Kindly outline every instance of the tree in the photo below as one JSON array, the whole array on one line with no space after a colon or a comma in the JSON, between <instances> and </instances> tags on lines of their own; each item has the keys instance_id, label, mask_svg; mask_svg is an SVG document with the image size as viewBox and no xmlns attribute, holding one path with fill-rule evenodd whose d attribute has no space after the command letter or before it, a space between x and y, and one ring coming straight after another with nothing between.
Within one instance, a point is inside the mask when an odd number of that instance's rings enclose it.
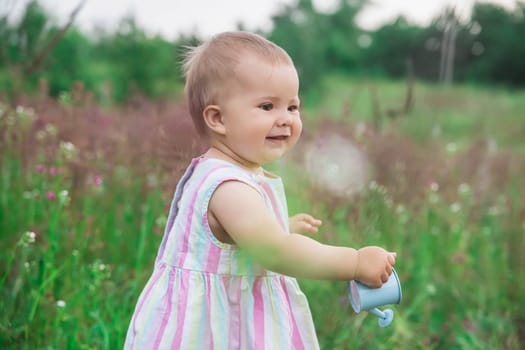
<instances>
[{"instance_id":1,"label":"tree","mask_svg":"<svg viewBox=\"0 0 525 350\"><path fill-rule=\"evenodd\" d=\"M5 70L9 76L10 85L4 86L15 95L19 93L23 85L36 73L40 70L49 54L63 37L72 25L77 15L84 5L85 0L80 1L72 12L68 21L62 28L58 29L54 26L49 26L49 18L43 9L36 0L32 0L27 5L21 20L19 24L14 28L9 27L8 12L0 21L0 30L5 36L7 40L2 40L0 52L2 53L1 62Z\"/></svg>"},{"instance_id":2,"label":"tree","mask_svg":"<svg viewBox=\"0 0 525 350\"><path fill-rule=\"evenodd\" d=\"M181 75L177 58L180 54L177 50L181 47L176 43L171 43L157 36L152 38L148 37L143 30L139 28L133 18L126 18L121 23L116 33L101 37L95 46L100 62L111 67L111 71L107 78L111 80L113 87L114 98L121 101L130 95L141 92L151 97L159 97L168 93L172 93L180 87Z\"/></svg>"},{"instance_id":3,"label":"tree","mask_svg":"<svg viewBox=\"0 0 525 350\"><path fill-rule=\"evenodd\" d=\"M321 79L322 75L335 70L351 71L356 69L359 55L358 51L357 38L361 31L355 26L355 17L367 0L340 0L336 11L331 14L324 14L316 11L311 0L300 0L294 5L288 5L284 7L277 14L272 17L273 29L268 35L269 39L284 47L294 60L300 75L303 90L308 90L316 85Z\"/></svg>"},{"instance_id":4,"label":"tree","mask_svg":"<svg viewBox=\"0 0 525 350\"><path fill-rule=\"evenodd\" d=\"M525 81L525 66L522 61L525 56L525 45L523 45L523 33L525 33L525 4L517 3L515 9L510 12L499 6L491 4L476 3L473 9L471 23L475 23L480 29L480 33L476 36L477 50L472 50L470 57L470 66L467 73L468 79L484 81L492 81L514 85L523 85Z\"/></svg>"},{"instance_id":5,"label":"tree","mask_svg":"<svg viewBox=\"0 0 525 350\"><path fill-rule=\"evenodd\" d=\"M318 81L324 69L323 48L320 42L319 37L320 33L317 27L316 14L312 4L311 0L300 0L295 7L290 5L283 8L281 12L272 17L274 27L272 31L268 36L270 40L285 48L292 58L298 70L303 91L306 91Z\"/></svg>"},{"instance_id":6,"label":"tree","mask_svg":"<svg viewBox=\"0 0 525 350\"><path fill-rule=\"evenodd\" d=\"M407 20L403 17L398 17L394 22L387 24L373 32L370 33L371 39L371 45L363 50L362 56L363 64L367 71L382 75L386 75L399 78L406 76L406 63L408 59L412 60L416 71L416 75L428 77L434 75L435 69L428 66L429 62L428 52L424 51L426 39L432 37L433 33L424 28L414 25L409 24Z\"/></svg>"}]
</instances>

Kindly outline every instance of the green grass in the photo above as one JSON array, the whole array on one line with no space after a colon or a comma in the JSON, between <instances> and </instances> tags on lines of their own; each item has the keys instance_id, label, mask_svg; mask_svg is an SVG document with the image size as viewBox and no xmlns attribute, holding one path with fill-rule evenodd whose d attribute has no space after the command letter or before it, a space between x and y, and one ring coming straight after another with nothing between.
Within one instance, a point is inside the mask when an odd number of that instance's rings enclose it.
<instances>
[{"instance_id":1,"label":"green grass","mask_svg":"<svg viewBox=\"0 0 525 350\"><path fill-rule=\"evenodd\" d=\"M320 211L318 215L330 218L325 231L334 232L332 236L323 238L337 244L357 246L372 245L382 245L398 252L398 262L396 268L402 282L403 298L401 305L394 306L395 320L389 328L383 329L378 327L375 317L366 314L355 315L348 304L344 284L335 282L323 284L312 281L303 281L304 290L308 294L323 347L329 349L372 348L376 349L405 348L458 348L465 349L478 348L487 349L500 348L505 345L515 349L519 348L518 340L520 312L525 305L519 296L525 294L525 284L515 278L524 273L524 261L517 250L509 247L510 239L523 248L523 239L518 233L518 227L514 227L515 233L507 229L512 220L504 215L483 214L478 220L472 222L467 218L474 209L468 205L468 198L458 212L452 212L449 205L440 201L434 203L435 197L419 204L421 208L410 211L390 202L388 193L372 191L356 206L339 207L335 212L329 208ZM429 198L440 194L429 192Z\"/></svg>"},{"instance_id":2,"label":"green grass","mask_svg":"<svg viewBox=\"0 0 525 350\"><path fill-rule=\"evenodd\" d=\"M121 349L136 299L149 275L162 234L172 187L151 185L140 164L132 166L118 159L101 159L79 168L79 154L60 144L60 124L39 134L32 126L36 117L26 111L7 110L3 105L0 117L0 232L0 349ZM480 201L471 184L458 192L457 184L468 181L456 173L444 174L439 189L424 188L423 195L406 201L393 195L396 189L373 184L359 199L338 200L308 189L301 169L286 162L275 165L276 171L282 171L288 190L290 212L308 211L324 220L323 229L317 238L328 243L356 246L383 245L398 252L397 269L403 288L403 302L392 307L396 315L390 328L378 328L376 318L365 313L355 314L348 303L345 282L301 281L313 313L322 349L518 349L524 347L525 291L524 185L520 168L511 172L497 194ZM417 83L414 111L397 125L386 122L384 126L425 149L429 139L443 146L453 142L459 145L459 153L481 137L494 138L499 148L513 153L522 161L525 148L524 93L472 87L452 87L448 89ZM307 124L320 116L345 119L350 123L372 120L367 82L344 80L332 77L328 79L326 95L317 106L306 106ZM383 107L395 106L403 97L404 83L375 82ZM342 115L345 98L351 101L350 114ZM164 177L158 169L151 172Z\"/></svg>"},{"instance_id":3,"label":"green grass","mask_svg":"<svg viewBox=\"0 0 525 350\"><path fill-rule=\"evenodd\" d=\"M375 89L378 102L377 108L382 112L384 128L392 126L399 128L412 138L421 141L437 138L441 142L457 142L461 144L469 144L474 138L483 137L492 139L501 147L514 149L524 154L525 148L525 90L512 91L489 87L467 86L452 86L446 87L415 81L413 91L413 110L409 115L394 122L385 115L387 110L402 108L406 97L406 83L393 81L359 80L349 80L339 76L328 76L323 86L323 97L314 97L317 102L313 105L308 103L308 96L305 97L305 116L308 121L316 120L320 115L353 123L360 122L372 123L374 115L371 89Z\"/></svg>"}]
</instances>

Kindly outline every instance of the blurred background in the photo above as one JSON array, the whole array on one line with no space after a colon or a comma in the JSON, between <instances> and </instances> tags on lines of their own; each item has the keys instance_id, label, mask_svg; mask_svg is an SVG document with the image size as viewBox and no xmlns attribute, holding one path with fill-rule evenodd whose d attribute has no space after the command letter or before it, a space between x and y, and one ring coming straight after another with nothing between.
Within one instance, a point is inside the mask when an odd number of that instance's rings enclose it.
<instances>
[{"instance_id":1,"label":"blurred background","mask_svg":"<svg viewBox=\"0 0 525 350\"><path fill-rule=\"evenodd\" d=\"M293 153L268 167L282 176L287 188L290 214L307 211L325 221L316 239L328 243L354 246L381 245L398 252L397 270L403 287L403 303L393 307L396 316L390 328L378 328L375 317L351 311L344 282L299 281L310 301L322 349L520 349L525 347L525 118L525 3L521 1L485 1L281 0L258 2L196 0L189 2L159 0L131 1L0 0L0 249L0 346L5 349L121 349L138 294L150 275L174 187L190 159L206 149L206 144L196 136L182 97L183 81L179 65L186 46L197 44L219 31L240 29L257 32L287 49L300 73L304 134Z\"/></svg>"}]
</instances>

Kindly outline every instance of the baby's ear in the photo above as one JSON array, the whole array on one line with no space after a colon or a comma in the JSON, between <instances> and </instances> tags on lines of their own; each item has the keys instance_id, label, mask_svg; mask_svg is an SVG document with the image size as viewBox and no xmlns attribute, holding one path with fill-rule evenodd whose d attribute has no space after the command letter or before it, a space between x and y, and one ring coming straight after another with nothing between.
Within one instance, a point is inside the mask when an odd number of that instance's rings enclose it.
<instances>
[{"instance_id":1,"label":"baby's ear","mask_svg":"<svg viewBox=\"0 0 525 350\"><path fill-rule=\"evenodd\" d=\"M219 106L215 105L208 105L203 112L203 117L206 124L209 129L214 132L221 135L225 135L226 131L221 111Z\"/></svg>"}]
</instances>

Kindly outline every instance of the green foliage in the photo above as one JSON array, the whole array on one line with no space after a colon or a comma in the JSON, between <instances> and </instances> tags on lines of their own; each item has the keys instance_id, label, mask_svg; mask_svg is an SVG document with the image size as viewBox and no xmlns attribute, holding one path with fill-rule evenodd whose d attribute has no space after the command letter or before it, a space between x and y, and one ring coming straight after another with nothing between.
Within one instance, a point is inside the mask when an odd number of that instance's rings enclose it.
<instances>
[{"instance_id":1,"label":"green foliage","mask_svg":"<svg viewBox=\"0 0 525 350\"><path fill-rule=\"evenodd\" d=\"M0 157L0 228L2 249L9 247L10 253L0 256L0 348L5 349L57 348L62 349L121 349L132 306L136 301L135 286L130 290L123 286L142 282L147 277L146 266L150 266L150 259L158 244L158 239L146 239L147 235L159 238L163 221L154 216L162 211L163 200L157 188L145 196L139 195L145 178L131 176L131 170L117 166L110 175L103 177L94 173L87 177L88 183L81 191L75 192L75 164L79 159L78 151L73 144L59 140L56 126L48 124L35 135L33 128L38 121L33 111L19 107L15 112L2 105L0 109L1 140L4 151ZM38 143L39 154L24 154L24 149L34 142ZM136 232L143 239L137 240Z\"/></svg>"},{"instance_id":2,"label":"green foliage","mask_svg":"<svg viewBox=\"0 0 525 350\"><path fill-rule=\"evenodd\" d=\"M397 143L385 143L385 150L390 150L386 163L377 163L379 175L388 174L384 184L373 181L359 198L334 198L327 192L310 187L302 166L290 160L273 165L286 181L290 213L307 211L324 220L320 235L313 237L327 243L354 246L383 245L398 253L396 268L403 286L403 302L392 307L395 313L393 325L380 329L374 316L354 313L349 305L345 282L300 281L312 310L322 349L518 349L523 348L525 282L519 277L525 274L523 223L525 186L522 175L525 168L523 137L524 92L466 87L443 88L430 85L417 85L419 100L412 115L398 124L387 124L384 133L366 135L364 147L383 143L391 133L405 141L419 140L408 149ZM158 136L148 130L185 117L166 110L155 125L133 123L145 120L144 115L131 113L137 104L120 109L117 116L51 101L37 109L0 107L0 239L0 306L0 348L5 349L120 349L138 296L148 278L162 234L174 181L173 172L159 166L167 156L164 143L160 151L146 148L157 142ZM337 131L368 121L368 97L358 94L367 82L345 80L336 75L325 83L327 97L305 111L314 116L305 120L306 130L313 134L337 117L342 123ZM511 167L500 165L491 170L477 139L495 139L501 150L492 156L498 162L510 157ZM403 83L374 81L385 103L395 103L404 92ZM409 159L416 152L423 152L425 162L406 173L398 166L400 160ZM189 145L186 129L180 125L167 131L171 139ZM341 115L341 109L349 95L353 102L353 114ZM425 167L439 164L439 170L424 178ZM139 110L164 110L150 101ZM399 195L404 183L408 183L405 195ZM323 120L316 129L312 127L314 120ZM188 159L175 161L182 168ZM94 117L99 113L105 114L100 122ZM348 85L355 94L346 95ZM442 132L433 134L436 124ZM489 177L479 180L483 171Z\"/></svg>"},{"instance_id":3,"label":"green foliage","mask_svg":"<svg viewBox=\"0 0 525 350\"><path fill-rule=\"evenodd\" d=\"M122 101L128 96L138 93L143 93L151 97L160 97L167 94L176 92L180 84L179 62L177 62L178 44L172 44L159 37L150 38L140 29L136 25L133 19L126 19L121 24L118 31L114 34L102 37L95 47L100 61L111 67L110 75L106 77L111 79L115 100Z\"/></svg>"},{"instance_id":4,"label":"green foliage","mask_svg":"<svg viewBox=\"0 0 525 350\"><path fill-rule=\"evenodd\" d=\"M332 14L324 14L316 12L311 0L299 0L296 5L287 6L279 13L273 16L274 29L269 33L268 38L285 48L292 58L298 69L301 81L301 87L304 92L311 90L321 81L322 75L334 68L348 72L356 69L359 52L357 45L357 37L361 31L354 25L355 18L359 11L366 1L356 1L352 2L340 1L338 9Z\"/></svg>"},{"instance_id":5,"label":"green foliage","mask_svg":"<svg viewBox=\"0 0 525 350\"><path fill-rule=\"evenodd\" d=\"M511 148L525 155L525 138L516 137L525 133L523 113L525 109L525 90L514 91L506 89L468 85L445 88L439 85L419 82L415 84L416 106L408 117L397 120L384 120L385 127L396 125L412 138L421 142L431 142L436 138L444 142L452 142L461 145L468 144L473 137L493 140L502 147ZM356 123L360 122L372 124L374 116L371 88L375 88L382 110L397 109L405 98L406 82L375 79L357 79L349 80L339 75L327 75L323 87L324 93L317 103L306 107L303 114L304 119L313 122L321 115L340 120ZM307 103L310 96L306 96Z\"/></svg>"},{"instance_id":6,"label":"green foliage","mask_svg":"<svg viewBox=\"0 0 525 350\"><path fill-rule=\"evenodd\" d=\"M19 23L11 24L6 16L0 19L0 35L2 39L0 43L0 68L2 79L0 79L0 89L12 95L20 92L19 85L22 84L24 89L31 91L36 84L27 83L23 82L21 76L30 63L31 59L36 55L41 47L42 41L49 38L48 16L38 2L33 0L28 3L22 16Z\"/></svg>"},{"instance_id":7,"label":"green foliage","mask_svg":"<svg viewBox=\"0 0 525 350\"><path fill-rule=\"evenodd\" d=\"M0 33L8 39L1 44L0 64L1 72L5 71L6 79L0 79L0 86L3 90L17 94L21 92L10 80L22 80L24 90L31 93L36 91L42 78L46 81L51 96L58 97L61 93L71 91L78 81L102 101L113 101L122 102L133 95L140 94L156 98L175 95L180 92L182 78L180 72L179 58L182 45L196 42L194 38L182 36L178 41L171 43L159 37L149 37L138 27L132 18L124 19L114 33L100 32L97 38L89 38L73 26L67 31L65 36L45 55L42 67L35 72L27 73L28 68L43 47L48 44L61 28L54 24L36 1L28 3L23 19L16 26L10 25L5 16L0 23Z\"/></svg>"},{"instance_id":8,"label":"green foliage","mask_svg":"<svg viewBox=\"0 0 525 350\"><path fill-rule=\"evenodd\" d=\"M319 215L332 218L325 230L337 233L334 238L338 244L360 246L372 244L386 246L398 252L396 268L402 282L403 300L401 304L393 307L395 314L394 323L388 328L382 329L378 327L376 318L366 313L355 315L348 304L347 293L344 284L335 282L323 284L311 281L302 282L314 313L322 348L333 349L378 349L405 348L426 349L430 348L487 349L506 347L514 349L520 348L519 338L521 330L516 320L521 317L511 311L523 308L523 303L515 298L515 293L524 293L524 283L516 284L511 276L516 273L517 262L512 260L505 241L511 236L523 245L523 239L507 230L512 221L512 214L489 214L489 207L481 209L482 215L478 222L467 219L480 208L472 207L471 194L466 189L462 196L461 204L453 207L443 199L439 190L428 190L428 196L418 203L419 208L406 208L400 203L395 203L384 188L372 185L365 197L357 205L347 204L337 209L337 215L333 212L334 208L326 207Z\"/></svg>"},{"instance_id":9,"label":"green foliage","mask_svg":"<svg viewBox=\"0 0 525 350\"><path fill-rule=\"evenodd\" d=\"M516 3L517 9L513 12L509 12L502 8L491 4L476 4L474 7L471 22L480 25L481 31L476 39L483 49L483 53L481 57L472 60L472 64L469 68L467 73L469 78L489 82L505 83L511 85L522 85L525 78L525 69L521 58L525 53L525 49L522 36L525 29L525 4L521 3Z\"/></svg>"},{"instance_id":10,"label":"green foliage","mask_svg":"<svg viewBox=\"0 0 525 350\"><path fill-rule=\"evenodd\" d=\"M10 38L13 40L19 45L17 48L15 59L21 59L28 58L35 54L41 43L41 37L47 35L47 30L46 28L48 20L48 16L38 2L33 0L28 3L23 16L20 22L14 32L15 38Z\"/></svg>"},{"instance_id":11,"label":"green foliage","mask_svg":"<svg viewBox=\"0 0 525 350\"><path fill-rule=\"evenodd\" d=\"M438 65L435 57L424 50L422 44L434 34L430 29L426 30L410 24L403 18L398 18L393 23L385 25L371 34L371 44L369 48L364 48L361 56L363 61L364 68L372 73L378 73L383 76L402 77L406 75L407 69L407 59L412 59L416 65L417 77L435 78ZM419 64L420 61L426 61L424 65ZM389 56L388 60L384 59Z\"/></svg>"},{"instance_id":12,"label":"green foliage","mask_svg":"<svg viewBox=\"0 0 525 350\"><path fill-rule=\"evenodd\" d=\"M322 48L318 43L318 37L319 33L313 24L311 17L314 14L312 5L310 1L301 1L298 8L287 7L281 14L274 15L273 20L275 28L269 36L269 39L282 46L286 46L286 49L294 61L297 67L301 81L301 86L303 90L307 90L314 82L318 81L325 67Z\"/></svg>"},{"instance_id":13,"label":"green foliage","mask_svg":"<svg viewBox=\"0 0 525 350\"><path fill-rule=\"evenodd\" d=\"M402 17L394 20L373 31L365 31L356 26L355 18L368 1L364 0L339 0L338 5L331 13L318 12L311 0L298 0L282 7L272 18L273 27L270 31L261 33L287 50L296 64L300 75L302 92L311 94L322 90L323 75L336 73L348 76L391 77L398 78L407 75L407 62L411 62L416 78L432 81L438 81L442 72L445 29L452 22L455 29L453 79L458 82L495 83L521 87L525 81L525 68L520 59L525 55L525 46L521 44L525 25L525 5L518 2L512 10L492 4L475 2L470 19L461 19L447 8L432 21L426 28L412 24ZM22 92L35 92L42 77L47 81L51 95L55 97L72 89L76 81L81 81L83 85L104 103L121 102L136 94L159 98L176 95L180 92L182 83L180 64L183 45L200 43L199 37L182 35L172 42L157 36L148 36L131 17L124 19L114 32L101 31L92 37L88 37L73 26L45 58L40 69L28 76L26 70L34 58L60 28L36 1L30 1L19 23L11 23L6 16L0 19L0 34L4 39L0 44L0 88L13 96Z\"/></svg>"},{"instance_id":14,"label":"green foliage","mask_svg":"<svg viewBox=\"0 0 525 350\"><path fill-rule=\"evenodd\" d=\"M99 82L94 80L89 71L89 67L93 57L93 47L89 40L81 33L75 29L72 29L67 32L47 58L47 62L45 71L38 74L34 74L31 78L35 83L42 78L49 82L49 91L52 96L57 96L62 92L70 90L76 81L82 81L90 90L95 91Z\"/></svg>"}]
</instances>

